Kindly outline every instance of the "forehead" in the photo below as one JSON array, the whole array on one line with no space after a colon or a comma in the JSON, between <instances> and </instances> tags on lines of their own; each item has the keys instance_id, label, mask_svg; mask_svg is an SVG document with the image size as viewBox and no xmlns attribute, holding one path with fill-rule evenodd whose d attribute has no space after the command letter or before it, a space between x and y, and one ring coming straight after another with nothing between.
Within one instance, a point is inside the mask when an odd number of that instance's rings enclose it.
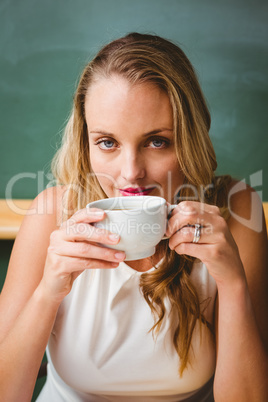
<instances>
[{"instance_id":1,"label":"forehead","mask_svg":"<svg viewBox=\"0 0 268 402\"><path fill-rule=\"evenodd\" d=\"M106 79L102 78L92 84L87 93L85 103L85 110L87 123L91 125L101 119L104 124L106 118L110 123L114 121L123 120L125 124L129 122L137 124L141 121L144 125L146 121L151 125L152 123L172 126L173 114L169 98L165 91L155 84L149 83L144 83L132 84L122 77L114 76Z\"/></svg>"}]
</instances>

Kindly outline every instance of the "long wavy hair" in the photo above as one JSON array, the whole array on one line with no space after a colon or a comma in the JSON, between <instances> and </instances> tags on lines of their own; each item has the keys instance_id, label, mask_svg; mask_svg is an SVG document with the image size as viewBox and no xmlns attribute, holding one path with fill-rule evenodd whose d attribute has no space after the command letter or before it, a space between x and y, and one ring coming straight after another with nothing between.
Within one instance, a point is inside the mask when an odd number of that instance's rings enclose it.
<instances>
[{"instance_id":1,"label":"long wavy hair","mask_svg":"<svg viewBox=\"0 0 268 402\"><path fill-rule=\"evenodd\" d=\"M215 177L215 172L217 165L215 153L209 136L210 122L210 114L193 67L183 51L176 44L155 35L131 33L104 46L95 57L85 68L81 76L74 98L74 106L65 130L61 146L52 163L52 171L58 183L69 188L66 194L65 204L66 218L79 209L85 207L88 202L103 198L107 198L91 168L89 156L89 145L85 111L86 95L91 85L100 79L108 79L115 74L125 78L132 84L151 83L158 86L168 94L173 111L173 118L176 155L184 177L184 182L175 201L185 200L190 197L203 202L218 205L227 217L226 198L227 186L231 180L229 176ZM173 344L180 359L179 372L181 376L189 361L189 354L193 332L197 322L203 323L211 329L211 324L206 321L201 301L190 277L194 260L188 256L182 256L169 249L167 241L162 241L160 246L163 258L157 270L141 275L140 284L141 290L155 317L155 324L151 330L157 335L167 313L165 300L169 300L172 314L176 323L173 333Z\"/></svg>"}]
</instances>

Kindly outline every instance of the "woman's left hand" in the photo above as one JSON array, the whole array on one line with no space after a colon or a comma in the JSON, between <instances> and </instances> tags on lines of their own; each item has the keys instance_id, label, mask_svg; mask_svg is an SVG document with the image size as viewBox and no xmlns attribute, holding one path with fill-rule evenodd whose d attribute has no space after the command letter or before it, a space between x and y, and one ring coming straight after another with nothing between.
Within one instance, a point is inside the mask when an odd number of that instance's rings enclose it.
<instances>
[{"instance_id":1,"label":"woman's left hand","mask_svg":"<svg viewBox=\"0 0 268 402\"><path fill-rule=\"evenodd\" d=\"M218 285L225 283L231 283L237 279L245 279L245 274L242 262L240 258L238 248L225 220L221 215L218 207L198 202L190 201L182 201L173 211L168 223L166 234L169 238L169 244L170 248L178 253L195 257L201 260L206 266L209 272L214 278ZM196 229L196 225L201 225L200 237L198 242L193 242Z\"/></svg>"}]
</instances>

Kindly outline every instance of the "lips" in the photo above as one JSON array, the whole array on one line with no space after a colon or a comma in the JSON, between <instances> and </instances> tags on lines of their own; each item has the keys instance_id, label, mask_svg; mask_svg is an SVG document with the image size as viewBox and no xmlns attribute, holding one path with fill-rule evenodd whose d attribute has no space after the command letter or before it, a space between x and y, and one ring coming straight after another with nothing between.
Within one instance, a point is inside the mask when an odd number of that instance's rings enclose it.
<instances>
[{"instance_id":1,"label":"lips","mask_svg":"<svg viewBox=\"0 0 268 402\"><path fill-rule=\"evenodd\" d=\"M143 196L148 195L156 188L154 187L134 187L136 188L128 187L130 188L119 189L120 193L124 196Z\"/></svg>"}]
</instances>

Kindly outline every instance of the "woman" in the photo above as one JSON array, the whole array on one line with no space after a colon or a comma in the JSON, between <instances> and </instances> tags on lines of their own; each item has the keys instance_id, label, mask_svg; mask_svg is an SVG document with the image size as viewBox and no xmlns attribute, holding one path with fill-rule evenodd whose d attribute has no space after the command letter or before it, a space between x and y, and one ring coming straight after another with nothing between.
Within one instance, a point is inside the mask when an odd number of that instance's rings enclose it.
<instances>
[{"instance_id":1,"label":"woman","mask_svg":"<svg viewBox=\"0 0 268 402\"><path fill-rule=\"evenodd\" d=\"M132 33L105 46L84 70L75 95L73 111L66 128L62 146L53 162L53 172L60 185L46 190L35 199L30 211L37 211L26 216L15 243L6 280L1 297L1 394L4 401L30 401L38 371L47 343L48 377L38 401L213 401L213 392L215 401L266 401L268 397L267 374L268 305L267 294L267 236L263 219L263 229L258 233L238 222L232 212L247 219L251 209L261 208L260 200L250 206L253 191L249 188L234 194L229 201L228 195L235 184L229 177L215 177L216 159L209 137L210 115L193 69L185 55L177 46L159 37ZM85 207L88 202L101 198L128 195L150 195L161 196L171 203L178 203L169 220L166 234L168 238L160 243L154 256L143 260L124 262L125 254L104 246L118 243L121 238L95 228L92 223L103 220L104 212L100 210L89 211Z\"/></svg>"}]
</instances>

